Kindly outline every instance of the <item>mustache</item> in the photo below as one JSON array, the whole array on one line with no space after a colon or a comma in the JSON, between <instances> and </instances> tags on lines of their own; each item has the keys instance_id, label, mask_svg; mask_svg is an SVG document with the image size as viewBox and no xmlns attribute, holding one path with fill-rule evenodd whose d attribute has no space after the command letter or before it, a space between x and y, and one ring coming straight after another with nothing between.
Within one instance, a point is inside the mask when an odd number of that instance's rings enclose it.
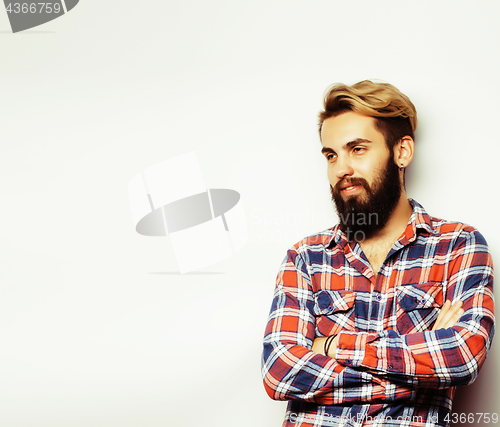
<instances>
[{"instance_id":1,"label":"mustache","mask_svg":"<svg viewBox=\"0 0 500 427\"><path fill-rule=\"evenodd\" d=\"M364 178L352 177L348 177L342 179L336 183L334 187L332 189L333 194L340 194L341 189L340 187L342 186L357 185L363 186L365 189L369 190L370 188L368 183Z\"/></svg>"}]
</instances>

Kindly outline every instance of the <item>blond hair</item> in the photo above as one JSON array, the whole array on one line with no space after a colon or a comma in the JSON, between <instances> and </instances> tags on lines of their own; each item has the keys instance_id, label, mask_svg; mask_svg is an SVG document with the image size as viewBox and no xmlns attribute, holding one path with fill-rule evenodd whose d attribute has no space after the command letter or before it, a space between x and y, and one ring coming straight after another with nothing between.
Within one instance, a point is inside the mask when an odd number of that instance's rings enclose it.
<instances>
[{"instance_id":1,"label":"blond hair","mask_svg":"<svg viewBox=\"0 0 500 427\"><path fill-rule=\"evenodd\" d=\"M349 111L376 118L376 127L384 134L387 143L390 148L403 137L407 135L414 139L414 133L418 125L416 108L409 98L392 85L388 83L381 83L365 80L350 86L340 83L334 84L326 89L324 99L324 110L319 115L319 131L321 137L321 130L324 120Z\"/></svg>"}]
</instances>

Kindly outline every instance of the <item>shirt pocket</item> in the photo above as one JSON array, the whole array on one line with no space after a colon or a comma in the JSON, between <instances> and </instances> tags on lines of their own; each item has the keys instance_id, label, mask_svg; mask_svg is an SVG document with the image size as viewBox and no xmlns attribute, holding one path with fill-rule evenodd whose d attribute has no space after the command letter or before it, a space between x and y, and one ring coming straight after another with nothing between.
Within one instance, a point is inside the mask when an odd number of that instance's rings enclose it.
<instances>
[{"instance_id":1,"label":"shirt pocket","mask_svg":"<svg viewBox=\"0 0 500 427\"><path fill-rule=\"evenodd\" d=\"M314 295L314 314L316 318L316 336L323 336L336 335L342 330L347 330L354 331L355 319L355 309L354 305L356 294L355 292L347 290L331 291L333 290L321 290Z\"/></svg>"},{"instance_id":2,"label":"shirt pocket","mask_svg":"<svg viewBox=\"0 0 500 427\"><path fill-rule=\"evenodd\" d=\"M436 319L443 304L443 291L441 282L426 282L424 283L409 284L398 286L397 291L398 308L397 315L397 329L400 334L404 334L415 333L430 330Z\"/></svg>"}]
</instances>

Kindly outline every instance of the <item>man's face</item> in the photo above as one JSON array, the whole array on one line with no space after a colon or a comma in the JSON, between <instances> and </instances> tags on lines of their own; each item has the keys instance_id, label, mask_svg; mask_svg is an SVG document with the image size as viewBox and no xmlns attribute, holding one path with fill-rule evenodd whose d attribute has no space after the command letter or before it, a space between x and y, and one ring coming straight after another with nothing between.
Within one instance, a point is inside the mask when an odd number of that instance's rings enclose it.
<instances>
[{"instance_id":1,"label":"man's face","mask_svg":"<svg viewBox=\"0 0 500 427\"><path fill-rule=\"evenodd\" d=\"M349 240L361 241L371 236L378 230L384 227L395 208L401 196L401 185L398 166L394 162L393 155L387 147L384 136L375 126L375 119L352 112L347 112L338 116L330 118L324 121L322 128L321 136L323 147L322 151L328 162L328 175L331 187L332 197L339 214L340 226L346 233Z\"/></svg>"}]
</instances>

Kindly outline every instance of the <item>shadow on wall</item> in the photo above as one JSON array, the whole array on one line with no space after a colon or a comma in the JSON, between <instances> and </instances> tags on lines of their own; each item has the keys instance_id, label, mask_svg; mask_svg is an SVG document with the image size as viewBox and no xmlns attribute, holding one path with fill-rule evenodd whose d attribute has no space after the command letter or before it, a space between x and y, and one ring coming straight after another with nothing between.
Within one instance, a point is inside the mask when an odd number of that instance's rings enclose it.
<instances>
[{"instance_id":1,"label":"shadow on wall","mask_svg":"<svg viewBox=\"0 0 500 427\"><path fill-rule=\"evenodd\" d=\"M472 385L459 387L457 388L453 404L452 414L457 414L458 419L458 423L450 423L454 427L465 427L490 426L493 422L492 416L498 417L500 410L498 362L500 344L497 339L493 341L493 345L487 359L476 380ZM461 414L469 420L462 424L459 418ZM487 414L490 419L489 423L483 420Z\"/></svg>"}]
</instances>

